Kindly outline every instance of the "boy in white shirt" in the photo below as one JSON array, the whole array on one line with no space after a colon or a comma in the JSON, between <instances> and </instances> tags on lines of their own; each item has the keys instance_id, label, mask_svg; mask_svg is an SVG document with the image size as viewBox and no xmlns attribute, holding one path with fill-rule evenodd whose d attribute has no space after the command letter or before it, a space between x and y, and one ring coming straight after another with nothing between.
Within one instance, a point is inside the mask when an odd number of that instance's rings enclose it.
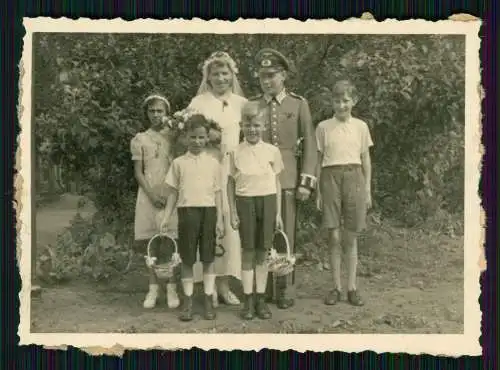
<instances>
[{"instance_id":1,"label":"boy in white shirt","mask_svg":"<svg viewBox=\"0 0 500 370\"><path fill-rule=\"evenodd\" d=\"M251 320L254 316L254 312L260 319L269 319L272 315L265 301L265 293L268 275L268 271L265 261L268 252L272 245L275 228L282 229L281 208L281 188L278 174L283 170L283 162L278 148L261 140L264 127L264 118L257 102L248 102L243 106L241 128L245 139L230 155L230 175L228 181L228 200L230 208L231 226L235 229L239 229L242 248L242 284L245 297L242 315L242 319ZM257 298L254 306L253 288L255 276Z\"/></svg>"},{"instance_id":2,"label":"boy in white shirt","mask_svg":"<svg viewBox=\"0 0 500 370\"><path fill-rule=\"evenodd\" d=\"M215 279L214 263L216 244L216 233L222 238L224 231L221 190L220 163L211 155L205 152L205 147L208 141L208 123L203 115L193 115L186 123L186 128L188 144L188 152L174 160L168 172L165 182L174 190L168 198L162 228L165 229L173 210L177 207L178 217L179 253L182 261L181 274L181 279L184 292L184 298L180 321L191 321L193 317L192 311L193 279L193 266L196 261L198 246L201 261L203 265L203 282L205 295L204 312L205 319L212 320L216 317L214 309L212 296L214 291Z\"/></svg>"},{"instance_id":3,"label":"boy in white shirt","mask_svg":"<svg viewBox=\"0 0 500 370\"><path fill-rule=\"evenodd\" d=\"M357 250L357 234L366 227L366 212L371 206L371 162L369 149L373 144L368 126L365 122L351 116L352 109L357 102L358 98L355 86L348 81L340 81L333 87L333 106L335 113L333 117L319 123L316 129L316 133L318 153L318 164L317 173L319 181L318 206L323 210L323 226L329 230L330 259L334 283L334 289L325 297L325 305L335 305L341 297L341 263L342 241L346 250L348 266L348 302L353 305L360 306L365 304L356 290ZM342 221L344 230L342 239L340 231Z\"/></svg>"}]
</instances>

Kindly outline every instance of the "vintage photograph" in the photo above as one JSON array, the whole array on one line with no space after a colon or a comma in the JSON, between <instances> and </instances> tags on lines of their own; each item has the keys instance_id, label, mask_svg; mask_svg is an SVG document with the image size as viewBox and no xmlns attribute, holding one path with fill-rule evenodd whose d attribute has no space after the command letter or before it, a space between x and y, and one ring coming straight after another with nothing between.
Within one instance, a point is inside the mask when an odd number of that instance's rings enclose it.
<instances>
[{"instance_id":1,"label":"vintage photograph","mask_svg":"<svg viewBox=\"0 0 500 370\"><path fill-rule=\"evenodd\" d=\"M23 106L23 133L27 136L23 156L30 156L29 181L23 185L31 206L26 216L32 232L26 239L29 256L23 255L27 301L27 332L34 334L294 334L324 335L328 334L465 335L468 306L479 311L480 207L477 194L479 174L479 43L468 57L469 39L478 43L477 32L444 32L434 27L389 31L380 24L358 25L358 32L327 27L328 31L272 32L259 30L258 21L246 32L174 31L146 31L121 23L123 29L76 28L60 27L54 19L47 31L35 30L29 36L29 85L23 85L30 107Z\"/></svg>"}]
</instances>

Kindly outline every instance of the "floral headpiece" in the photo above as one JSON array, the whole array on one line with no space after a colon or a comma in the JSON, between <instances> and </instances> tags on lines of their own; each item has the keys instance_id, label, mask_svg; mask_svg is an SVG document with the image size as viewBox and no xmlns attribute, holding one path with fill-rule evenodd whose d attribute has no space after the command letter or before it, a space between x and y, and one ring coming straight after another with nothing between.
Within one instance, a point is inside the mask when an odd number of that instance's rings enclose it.
<instances>
[{"instance_id":1,"label":"floral headpiece","mask_svg":"<svg viewBox=\"0 0 500 370\"><path fill-rule=\"evenodd\" d=\"M208 130L215 130L221 133L221 128L219 124L213 120L207 117L202 113L192 108L186 108L176 112L171 116L163 117L163 123L167 126L174 136L178 137L185 133L186 124L190 117L194 115L201 115L206 119L207 125ZM211 144L219 144L216 142L211 142Z\"/></svg>"},{"instance_id":2,"label":"floral headpiece","mask_svg":"<svg viewBox=\"0 0 500 370\"><path fill-rule=\"evenodd\" d=\"M202 66L203 77L206 78L208 77L208 69L211 64L215 62L221 62L228 65L231 70L234 74L238 74L238 69L236 63L227 52L218 51L211 54L210 57L205 60Z\"/></svg>"},{"instance_id":3,"label":"floral headpiece","mask_svg":"<svg viewBox=\"0 0 500 370\"><path fill-rule=\"evenodd\" d=\"M145 98L142 105L144 109L148 106L151 101L156 100L162 101L166 106L167 110L167 114L170 112L171 108L169 101L164 97L160 95L149 95L149 96Z\"/></svg>"}]
</instances>

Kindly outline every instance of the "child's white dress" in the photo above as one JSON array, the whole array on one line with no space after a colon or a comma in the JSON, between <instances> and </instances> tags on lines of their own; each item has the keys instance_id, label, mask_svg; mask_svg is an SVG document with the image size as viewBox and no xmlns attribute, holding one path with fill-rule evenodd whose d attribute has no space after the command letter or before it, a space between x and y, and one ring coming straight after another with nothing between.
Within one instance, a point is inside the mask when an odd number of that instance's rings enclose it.
<instances>
[{"instance_id":1,"label":"child's white dress","mask_svg":"<svg viewBox=\"0 0 500 370\"><path fill-rule=\"evenodd\" d=\"M241 245L238 231L233 229L230 224L229 207L227 196L227 180L229 172L229 159L227 153L235 149L239 143L240 132L241 110L242 106L247 102L247 99L236 94L231 94L223 101L217 98L210 92L206 92L193 98L189 106L202 114L218 123L222 130L221 137L221 150L223 157L221 168L222 182L223 214L224 214L225 234L222 244L225 249L225 255L221 257L217 257L215 261L215 271L218 276L232 276L238 279L241 279ZM194 265L194 277L195 281L202 281L203 274L201 264L199 262Z\"/></svg>"},{"instance_id":2,"label":"child's white dress","mask_svg":"<svg viewBox=\"0 0 500 370\"><path fill-rule=\"evenodd\" d=\"M131 141L130 145L133 161L141 160L143 163L144 175L150 186L157 189L166 188L165 182L165 178L172 160L170 153L170 145L165 136L153 130L149 130L137 134ZM164 208L156 208L151 202L144 190L139 186L137 195L134 230L135 240L148 240L160 231L161 222L163 218ZM177 238L177 213L174 211L168 226L168 231L170 236Z\"/></svg>"}]
</instances>

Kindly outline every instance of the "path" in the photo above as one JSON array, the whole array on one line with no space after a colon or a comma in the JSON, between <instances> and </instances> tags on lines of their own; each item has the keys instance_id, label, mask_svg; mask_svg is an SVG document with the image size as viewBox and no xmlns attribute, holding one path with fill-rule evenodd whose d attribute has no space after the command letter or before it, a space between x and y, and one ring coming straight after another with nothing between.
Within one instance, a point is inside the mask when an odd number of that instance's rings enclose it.
<instances>
[{"instance_id":1,"label":"path","mask_svg":"<svg viewBox=\"0 0 500 370\"><path fill-rule=\"evenodd\" d=\"M332 284L329 272L320 271L314 266L298 266L297 304L292 310L281 311L272 306L273 318L267 321L257 320L246 322L239 320L237 307L221 306L218 310L218 319L212 322L203 320L198 314L192 323L182 323L177 320L177 313L167 308L162 295L157 306L154 310L142 309L142 301L147 288L147 279L142 270L136 269L113 283L97 285L82 281L76 281L66 285L45 287L41 298L32 301L32 331L37 332L185 332L320 333L461 333L463 329L463 254L462 250L463 240L438 239L435 245L421 245L418 241L409 246L403 240L393 240L389 250L386 245L374 245L368 256L364 256L364 270L371 271L359 278L359 286L368 305L356 309L342 302L332 308L322 304L322 297ZM53 242L58 232L68 225L75 212L78 198L71 196L65 196L55 203L45 206L37 212L37 243ZM201 313L201 303L197 301L196 310Z\"/></svg>"}]
</instances>

